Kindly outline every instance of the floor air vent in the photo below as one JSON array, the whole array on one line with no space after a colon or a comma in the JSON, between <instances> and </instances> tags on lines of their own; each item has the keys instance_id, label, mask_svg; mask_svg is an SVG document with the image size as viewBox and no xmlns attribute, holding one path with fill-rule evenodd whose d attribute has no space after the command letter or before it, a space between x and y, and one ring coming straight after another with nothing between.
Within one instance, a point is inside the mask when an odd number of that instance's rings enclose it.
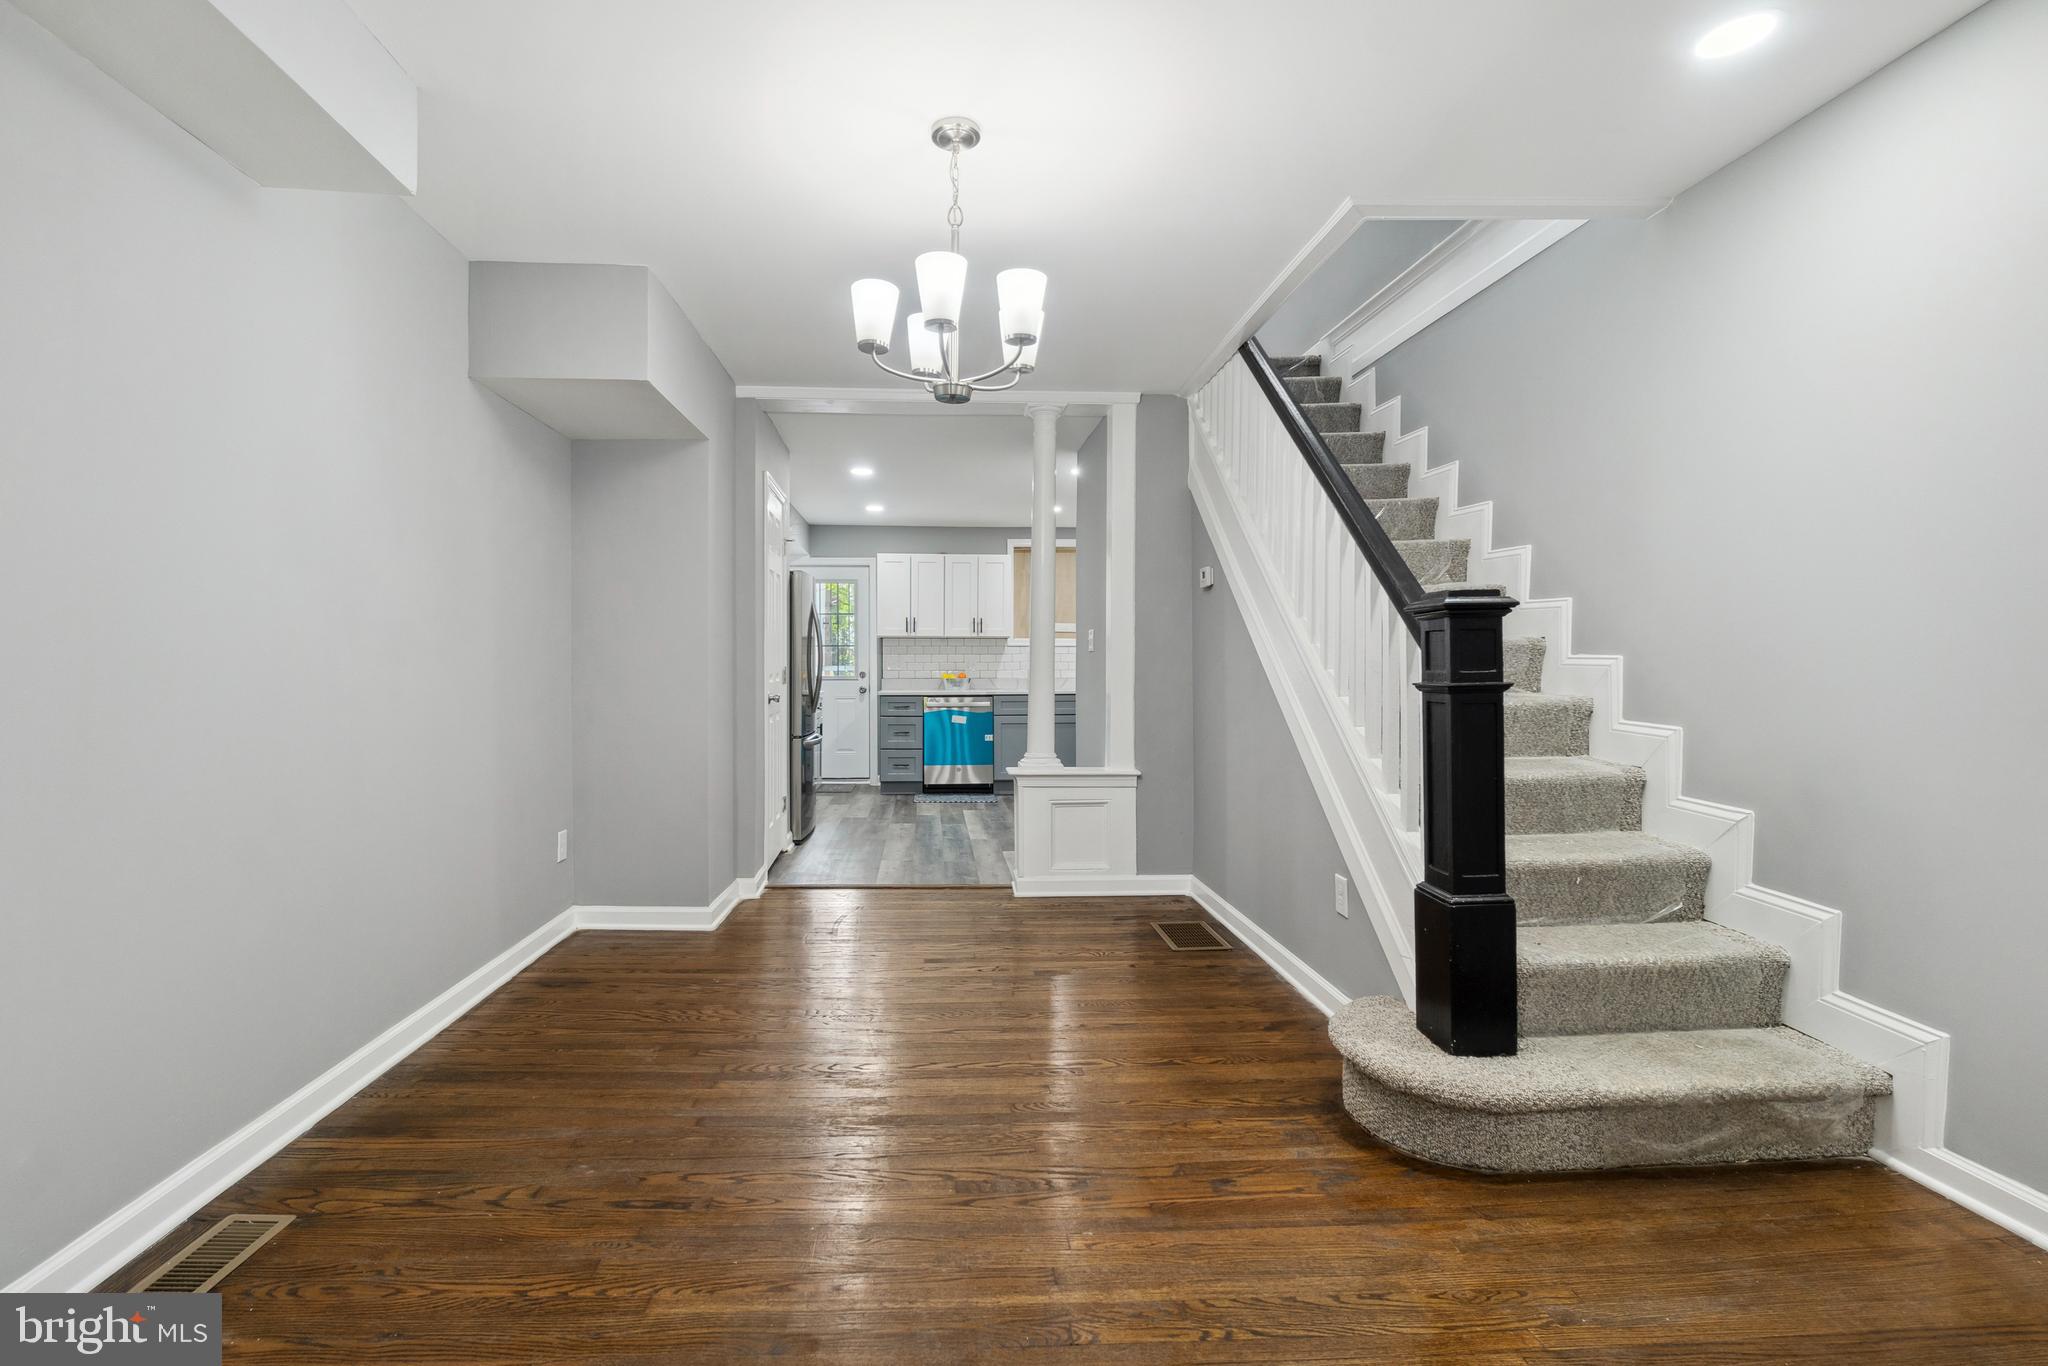
<instances>
[{"instance_id":1,"label":"floor air vent","mask_svg":"<svg viewBox=\"0 0 2048 1366\"><path fill-rule=\"evenodd\" d=\"M1153 927L1172 950L1179 951L1220 950L1233 947L1230 941L1223 938L1205 921L1184 921L1180 922L1152 922Z\"/></svg>"},{"instance_id":2,"label":"floor air vent","mask_svg":"<svg viewBox=\"0 0 2048 1366\"><path fill-rule=\"evenodd\" d=\"M136 1284L130 1292L200 1293L211 1289L285 1227L295 1216L267 1215L230 1215L219 1221Z\"/></svg>"}]
</instances>

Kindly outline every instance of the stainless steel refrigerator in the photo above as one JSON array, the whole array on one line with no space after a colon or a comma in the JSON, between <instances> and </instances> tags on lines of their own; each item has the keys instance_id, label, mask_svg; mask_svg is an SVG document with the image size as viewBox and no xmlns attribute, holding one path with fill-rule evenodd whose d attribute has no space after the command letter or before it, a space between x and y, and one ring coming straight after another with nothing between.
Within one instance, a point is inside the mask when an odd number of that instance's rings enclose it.
<instances>
[{"instance_id":1,"label":"stainless steel refrigerator","mask_svg":"<svg viewBox=\"0 0 2048 1366\"><path fill-rule=\"evenodd\" d=\"M822 752L820 694L823 654L812 575L800 568L789 571L789 704L786 710L790 725L788 786L791 838L799 843L812 835L816 817L816 792Z\"/></svg>"}]
</instances>

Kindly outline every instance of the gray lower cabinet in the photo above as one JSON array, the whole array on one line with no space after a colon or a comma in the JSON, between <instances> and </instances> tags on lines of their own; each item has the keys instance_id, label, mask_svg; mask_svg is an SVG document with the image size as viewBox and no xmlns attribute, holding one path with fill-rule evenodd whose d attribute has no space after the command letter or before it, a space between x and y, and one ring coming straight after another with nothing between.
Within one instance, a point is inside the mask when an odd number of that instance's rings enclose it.
<instances>
[{"instance_id":1,"label":"gray lower cabinet","mask_svg":"<svg viewBox=\"0 0 2048 1366\"><path fill-rule=\"evenodd\" d=\"M921 747L911 749L901 748L884 749L879 751L879 778L884 787L893 789L893 785L906 783L921 786L923 769Z\"/></svg>"},{"instance_id":2,"label":"gray lower cabinet","mask_svg":"<svg viewBox=\"0 0 2048 1366\"><path fill-rule=\"evenodd\" d=\"M997 695L995 702L996 772L995 788L999 791L1011 791L1015 783L1007 775L1007 770L1021 760L1026 750L1028 700L1024 694ZM1054 751L1063 764L1074 765L1077 761L1074 696L1064 694L1055 696Z\"/></svg>"},{"instance_id":3,"label":"gray lower cabinet","mask_svg":"<svg viewBox=\"0 0 2048 1366\"><path fill-rule=\"evenodd\" d=\"M878 775L885 792L916 790L922 786L922 695L886 695L879 698ZM1028 699L1024 694L1001 694L994 697L995 790L1009 792L1014 786L1006 771L1020 761L1026 751ZM1063 693L1055 698L1055 752L1063 764L1076 764L1075 697Z\"/></svg>"},{"instance_id":4,"label":"gray lower cabinet","mask_svg":"<svg viewBox=\"0 0 2048 1366\"><path fill-rule=\"evenodd\" d=\"M917 791L922 787L922 695L884 695L878 699L878 778L885 792Z\"/></svg>"}]
</instances>

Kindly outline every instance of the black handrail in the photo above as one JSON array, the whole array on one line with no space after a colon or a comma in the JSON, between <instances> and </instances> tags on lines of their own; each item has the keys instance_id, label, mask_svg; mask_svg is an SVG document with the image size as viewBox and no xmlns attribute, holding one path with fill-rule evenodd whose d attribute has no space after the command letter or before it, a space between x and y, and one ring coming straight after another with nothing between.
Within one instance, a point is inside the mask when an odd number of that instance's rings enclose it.
<instances>
[{"instance_id":1,"label":"black handrail","mask_svg":"<svg viewBox=\"0 0 2048 1366\"><path fill-rule=\"evenodd\" d=\"M1246 340L1240 352L1253 377L1267 397L1317 479L1336 506L1343 523L1364 556L1375 576L1418 643L1422 635L1413 611L1426 593L1413 571L1330 450L1320 431L1310 422L1275 370L1257 337Z\"/></svg>"},{"instance_id":2,"label":"black handrail","mask_svg":"<svg viewBox=\"0 0 2048 1366\"><path fill-rule=\"evenodd\" d=\"M1418 644L1421 662L1424 879L1414 888L1418 1026L1436 1045L1454 1054L1478 1056L1513 1054L1518 1036L1515 907L1506 885L1503 620L1517 602L1491 588L1426 591L1253 337L1239 352Z\"/></svg>"}]
</instances>

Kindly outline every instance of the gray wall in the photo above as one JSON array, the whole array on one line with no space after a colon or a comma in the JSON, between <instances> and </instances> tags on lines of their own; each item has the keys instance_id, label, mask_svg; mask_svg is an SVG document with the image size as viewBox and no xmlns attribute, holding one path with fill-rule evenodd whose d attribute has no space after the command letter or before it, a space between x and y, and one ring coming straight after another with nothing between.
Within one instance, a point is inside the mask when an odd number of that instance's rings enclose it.
<instances>
[{"instance_id":1,"label":"gray wall","mask_svg":"<svg viewBox=\"0 0 2048 1366\"><path fill-rule=\"evenodd\" d=\"M1419 260L1427 251L1463 224L1461 220L1385 220L1365 221L1289 298L1258 332L1261 342L1272 354L1303 354L1349 313Z\"/></svg>"},{"instance_id":2,"label":"gray wall","mask_svg":"<svg viewBox=\"0 0 2048 1366\"><path fill-rule=\"evenodd\" d=\"M2026 874L2048 818L2041 773L2048 752L2032 701L2048 660L2037 589L2048 569L2039 523L2048 488L2040 453L2048 421L2048 163L2039 140L2048 123L2048 5L1997 0L1692 190L1653 221L1591 223L1397 351L1379 366L1380 396L1402 395L1407 426L1430 425L1434 461L1460 460L1465 498L1494 500L1497 544L1534 543L1537 593L1574 595L1580 651L1626 653L1631 717L1686 725L1686 793L1757 810L1757 881L1844 910L1844 990L1954 1033L1948 1145L2036 1187L2048 1187L2048 1077L2037 1047L2048 1035L2048 930Z\"/></svg>"},{"instance_id":3,"label":"gray wall","mask_svg":"<svg viewBox=\"0 0 2048 1366\"><path fill-rule=\"evenodd\" d=\"M1139 770L1137 867L1141 873L1186 873L1193 860L1194 673L1190 600L1194 570L1190 521L1192 501L1187 489L1188 423L1186 402L1173 396L1145 395L1137 413L1135 630L1136 758Z\"/></svg>"},{"instance_id":4,"label":"gray wall","mask_svg":"<svg viewBox=\"0 0 2048 1366\"><path fill-rule=\"evenodd\" d=\"M570 905L570 864L554 863L555 831L570 827L570 455L565 441L467 379L467 263L396 197L262 190L4 4L0 6L0 407L8 426L0 460L0 891L8 939L0 960L0 1030L8 1041L0 1085L1 1283L19 1274ZM170 1020L204 1046L164 1048Z\"/></svg>"},{"instance_id":5,"label":"gray wall","mask_svg":"<svg viewBox=\"0 0 2048 1366\"><path fill-rule=\"evenodd\" d=\"M1108 421L1099 422L1077 452L1075 527L1077 591L1076 616L1076 695L1075 718L1076 761L1079 766L1102 766L1105 752L1106 664L1103 630L1106 612L1107 486L1106 472ZM1094 631L1094 644L1090 649L1090 631Z\"/></svg>"},{"instance_id":6,"label":"gray wall","mask_svg":"<svg viewBox=\"0 0 2048 1366\"><path fill-rule=\"evenodd\" d=\"M993 554L1006 553L1010 539L1029 541L1031 528L877 526L832 524L812 524L809 529L811 555L821 558L860 558L882 553L918 553ZM1072 534L1071 529L1062 528L1059 535L1064 539Z\"/></svg>"},{"instance_id":7,"label":"gray wall","mask_svg":"<svg viewBox=\"0 0 2048 1366\"><path fill-rule=\"evenodd\" d=\"M1180 498L1192 531L1194 561L1217 569L1217 586L1199 591L1190 577L1184 595L1192 600L1195 753L1193 775L1193 870L1199 878L1349 996L1400 994L1356 887L1348 889L1349 918L1336 916L1334 877L1349 873L1220 564L1191 498L1183 489Z\"/></svg>"}]
</instances>

